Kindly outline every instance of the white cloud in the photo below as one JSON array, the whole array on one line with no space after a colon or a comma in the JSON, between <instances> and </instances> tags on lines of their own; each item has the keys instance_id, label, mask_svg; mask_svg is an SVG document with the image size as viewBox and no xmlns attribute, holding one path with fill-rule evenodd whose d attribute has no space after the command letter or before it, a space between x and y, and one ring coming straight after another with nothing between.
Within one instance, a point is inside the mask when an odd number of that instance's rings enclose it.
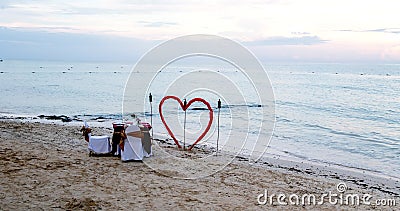
<instances>
[{"instance_id":1,"label":"white cloud","mask_svg":"<svg viewBox=\"0 0 400 211\"><path fill-rule=\"evenodd\" d=\"M281 45L279 46L286 45L312 45L321 44L326 42L329 40L323 40L317 36L307 36L289 37L285 37L279 36L277 37L270 37L266 39L261 40L257 40L249 42L245 42L245 44L250 45L264 46L265 45Z\"/></svg>"}]
</instances>

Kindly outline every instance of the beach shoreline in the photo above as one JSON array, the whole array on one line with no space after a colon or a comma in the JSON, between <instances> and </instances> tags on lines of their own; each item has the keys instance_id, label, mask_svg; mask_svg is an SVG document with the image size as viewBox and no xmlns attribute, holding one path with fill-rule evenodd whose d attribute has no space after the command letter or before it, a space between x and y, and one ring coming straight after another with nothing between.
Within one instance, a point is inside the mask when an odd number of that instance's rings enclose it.
<instances>
[{"instance_id":1,"label":"beach shoreline","mask_svg":"<svg viewBox=\"0 0 400 211\"><path fill-rule=\"evenodd\" d=\"M246 210L263 209L296 209L300 208L313 209L376 209L390 209L394 207L370 205L333 205L327 202L320 205L279 205L276 201L270 205L260 205L256 198L266 190L270 193L318 194L337 191L336 184L343 183L347 185L347 193L370 194L376 199L396 199L398 204L400 185L399 180L395 178L380 177L337 169L267 158L252 163L245 157L220 153L219 159L234 159L221 170L208 176L194 180L178 179L148 167L145 162L123 163L118 158L108 157L88 157L87 145L79 131L80 126L23 122L19 120L0 120L1 161L1 183L0 210L21 209L126 209L140 208L153 209L242 209ZM174 153L182 153L169 143L157 142L158 146ZM112 129L94 127L95 134L112 134ZM156 163L161 161L160 153L154 148L154 156L146 159ZM203 151L195 149L200 156Z\"/></svg>"},{"instance_id":2,"label":"beach shoreline","mask_svg":"<svg viewBox=\"0 0 400 211\"><path fill-rule=\"evenodd\" d=\"M233 152L229 151L225 151L225 156L234 157L238 156L241 160L245 159L256 165L261 165L265 163L273 163L275 167L280 168L288 169L294 166L301 166L303 171L309 171L308 169L315 167L316 171L320 171L320 167L330 171L339 171L348 176L351 174L355 174L359 177L365 177L362 175L366 175L369 177L380 178L387 180L399 181L400 177L394 177L396 176L386 174L382 172L369 169L359 168L351 166L340 165L333 162L313 161L296 157L287 156L280 154L274 154L266 150L257 161L252 160L248 157L252 156L246 152L240 151ZM82 126L86 120L90 126L98 128L101 131L106 131L111 137L112 129L112 123L117 122L121 122L122 120L109 117L110 115L115 118L115 114L91 115L64 115L66 114L54 115L49 114L47 115L38 115L16 114L0 112L0 121L8 121L26 123L30 123L53 124L61 126ZM172 139L168 134L154 133L154 139L166 143L175 145ZM216 149L215 146L210 145L206 144L197 144L195 147L208 150L214 153ZM63 119L71 119L71 121L63 121ZM178 140L182 146L183 142ZM86 117L86 119L82 119L82 117Z\"/></svg>"}]
</instances>

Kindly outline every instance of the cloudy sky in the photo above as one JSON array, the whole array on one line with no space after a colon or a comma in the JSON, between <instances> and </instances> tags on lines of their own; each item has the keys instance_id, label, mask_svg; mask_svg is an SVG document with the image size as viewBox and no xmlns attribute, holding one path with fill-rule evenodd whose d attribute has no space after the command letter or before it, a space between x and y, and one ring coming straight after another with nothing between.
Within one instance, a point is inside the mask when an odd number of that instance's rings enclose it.
<instances>
[{"instance_id":1,"label":"cloudy sky","mask_svg":"<svg viewBox=\"0 0 400 211\"><path fill-rule=\"evenodd\" d=\"M63 1L37 0L0 0L0 58L19 59L84 60L136 60L149 49L160 42L179 36L191 34L211 34L223 36L240 42L251 50L263 61L345 62L400 62L400 4L397 0L374 1L364 0L254 0L237 2L228 0L212 1L188 0L183 1L145 0L138 1L124 0L91 0L79 1L75 0Z\"/></svg>"}]
</instances>

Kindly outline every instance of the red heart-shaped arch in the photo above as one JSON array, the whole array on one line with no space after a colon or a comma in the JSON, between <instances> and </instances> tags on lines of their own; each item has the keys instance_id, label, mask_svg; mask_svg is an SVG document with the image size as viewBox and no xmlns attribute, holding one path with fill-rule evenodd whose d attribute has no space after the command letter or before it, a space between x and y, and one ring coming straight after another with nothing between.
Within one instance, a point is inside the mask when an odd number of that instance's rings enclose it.
<instances>
[{"instance_id":1,"label":"red heart-shaped arch","mask_svg":"<svg viewBox=\"0 0 400 211\"><path fill-rule=\"evenodd\" d=\"M186 111L188 107L189 108L192 103L197 102L201 102L205 105L206 105L209 111L209 121L207 127L194 143L187 149L190 150L194 147L195 143L196 144L206 135L210 128L213 121L213 111L209 103L205 100L201 98L195 98L190 100L185 106L179 98L175 96L165 96L161 101L159 105L159 111L161 119L169 134L171 136L178 147L179 148L181 148L181 146L169 127L166 122L163 115L162 111L162 107L165 101L169 99L172 99L178 102L183 110L184 111Z\"/></svg>"}]
</instances>

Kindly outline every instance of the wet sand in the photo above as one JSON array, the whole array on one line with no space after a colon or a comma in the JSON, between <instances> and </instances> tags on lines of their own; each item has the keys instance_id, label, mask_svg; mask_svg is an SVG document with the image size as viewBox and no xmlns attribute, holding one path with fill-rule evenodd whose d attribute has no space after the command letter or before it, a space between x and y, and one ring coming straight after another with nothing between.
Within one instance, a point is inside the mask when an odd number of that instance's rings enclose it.
<instances>
[{"instance_id":1,"label":"wet sand","mask_svg":"<svg viewBox=\"0 0 400 211\"><path fill-rule=\"evenodd\" d=\"M147 158L149 162L133 162L123 163L118 157L90 157L87 151L87 144L79 131L80 127L67 125L35 123L24 123L17 120L1 120L0 125L0 210L54 209L87 210L128 210L139 209L162 210L191 209L233 210L310 209L320 210L353 209L369 210L378 209L399 209L399 181L395 179L376 178L360 173L324 168L272 159L265 159L256 163L251 163L244 157L225 154L216 157L216 162L234 159L221 170L209 176L193 180L175 178L178 173L151 169L147 164L160 165L166 161L159 149L164 150L172 154L188 156L171 144L158 142L160 147L154 147L154 157ZM397 199L396 207L369 205L333 205L328 202L321 205L279 205L276 201L272 204L259 205L257 197L267 189L269 194L311 194L320 195L329 191L337 193L336 185L344 181L348 187L346 193L371 194L374 199ZM113 134L110 128L94 128L94 135ZM211 153L201 149L195 149L189 156L207 156Z\"/></svg>"}]
</instances>

